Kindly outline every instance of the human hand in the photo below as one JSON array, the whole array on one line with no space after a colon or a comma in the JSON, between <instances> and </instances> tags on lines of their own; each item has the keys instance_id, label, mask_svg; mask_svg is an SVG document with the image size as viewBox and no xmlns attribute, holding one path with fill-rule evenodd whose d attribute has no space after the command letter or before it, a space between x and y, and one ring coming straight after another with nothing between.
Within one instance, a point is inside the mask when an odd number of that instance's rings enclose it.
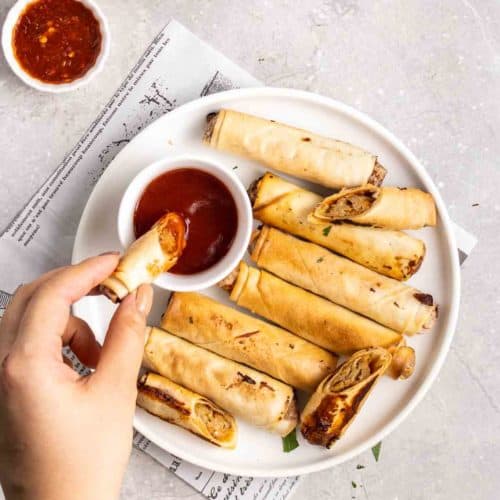
<instances>
[{"instance_id":1,"label":"human hand","mask_svg":"<svg viewBox=\"0 0 500 500\"><path fill-rule=\"evenodd\" d=\"M136 381L142 358L146 321L152 302L152 288L145 284L123 300L113 316L102 350L86 322L71 315L70 306L89 292L113 272L118 262L118 255L109 254L88 259L79 264L51 271L16 292L0 323L0 481L8 499L117 499L132 443L132 425L136 396ZM97 369L89 376L81 377L63 362L62 345L69 345L82 362Z\"/></svg>"}]
</instances>

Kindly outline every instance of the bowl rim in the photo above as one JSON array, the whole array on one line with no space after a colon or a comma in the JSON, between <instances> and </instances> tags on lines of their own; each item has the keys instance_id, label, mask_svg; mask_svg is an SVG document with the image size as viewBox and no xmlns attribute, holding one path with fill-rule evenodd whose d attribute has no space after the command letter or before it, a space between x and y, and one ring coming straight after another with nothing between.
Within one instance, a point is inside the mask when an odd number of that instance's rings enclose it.
<instances>
[{"instance_id":1,"label":"bowl rim","mask_svg":"<svg viewBox=\"0 0 500 500\"><path fill-rule=\"evenodd\" d=\"M230 193L236 205L238 216L238 225L234 239L227 253L218 261L208 268L198 273L187 275L178 275L170 273L162 273L154 281L155 285L166 290L182 292L202 290L214 285L228 275L238 264L243 258L249 244L253 227L252 207L244 186L235 173L223 165L217 162L199 155L181 154L171 154L151 163L138 172L128 185L121 197L117 215L116 224L119 242L125 250L135 239L133 224L133 212L142 194L149 183L163 174L182 168L197 169L208 173L216 178L224 184Z\"/></svg>"},{"instance_id":2,"label":"bowl rim","mask_svg":"<svg viewBox=\"0 0 500 500\"><path fill-rule=\"evenodd\" d=\"M68 83L50 83L44 82L33 77L26 72L19 63L16 58L12 46L12 34L19 18L26 6L40 0L17 0L9 10L5 18L2 28L1 42L4 56L13 73L27 85L39 91L50 93L62 93L71 91L81 87L88 83L98 74L102 71L109 55L111 38L108 20L101 9L94 0L77 0L91 10L98 22L101 32L102 39L101 44L101 49L95 62L84 75Z\"/></svg>"}]
</instances>

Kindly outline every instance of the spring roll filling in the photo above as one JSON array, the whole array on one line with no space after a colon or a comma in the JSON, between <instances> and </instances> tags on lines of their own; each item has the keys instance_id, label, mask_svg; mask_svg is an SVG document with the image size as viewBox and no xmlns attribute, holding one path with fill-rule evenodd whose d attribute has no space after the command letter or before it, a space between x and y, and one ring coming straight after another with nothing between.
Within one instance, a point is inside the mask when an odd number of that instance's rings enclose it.
<instances>
[{"instance_id":1,"label":"spring roll filling","mask_svg":"<svg viewBox=\"0 0 500 500\"><path fill-rule=\"evenodd\" d=\"M373 205L379 196L380 190L375 187L370 187L358 188L355 192L343 194L341 193L331 198L336 198L329 203L324 203L320 210L315 210L315 216L324 217L328 219L346 219L360 215L368 211Z\"/></svg>"},{"instance_id":2,"label":"spring roll filling","mask_svg":"<svg viewBox=\"0 0 500 500\"><path fill-rule=\"evenodd\" d=\"M210 142L216 124L218 113L219 112L212 112L214 113L209 113L206 117L206 126L204 132L203 138L204 142Z\"/></svg>"},{"instance_id":3,"label":"spring roll filling","mask_svg":"<svg viewBox=\"0 0 500 500\"><path fill-rule=\"evenodd\" d=\"M353 363L349 364L344 363L339 369L337 373L332 377L327 385L327 390L333 392L340 392L349 389L368 377L376 368L374 361L370 356L369 360L365 358L358 358Z\"/></svg>"},{"instance_id":4,"label":"spring roll filling","mask_svg":"<svg viewBox=\"0 0 500 500\"><path fill-rule=\"evenodd\" d=\"M200 401L195 404L194 410L196 414L205 425L209 433L218 440L224 440L232 431L232 424L228 418L225 415L218 411L212 406L202 401Z\"/></svg>"},{"instance_id":5,"label":"spring roll filling","mask_svg":"<svg viewBox=\"0 0 500 500\"><path fill-rule=\"evenodd\" d=\"M179 216L174 217L165 217L159 220L155 226L157 226L159 231L159 239L160 245L164 253L175 258L179 257L186 246L185 231L185 225L184 220Z\"/></svg>"},{"instance_id":6,"label":"spring roll filling","mask_svg":"<svg viewBox=\"0 0 500 500\"><path fill-rule=\"evenodd\" d=\"M251 203L252 205L254 204L257 197L258 192L260 183L264 177L265 176L261 176L253 181L248 188L247 192Z\"/></svg>"},{"instance_id":7,"label":"spring roll filling","mask_svg":"<svg viewBox=\"0 0 500 500\"><path fill-rule=\"evenodd\" d=\"M375 164L374 168L367 182L367 183L371 184L375 186L379 186L382 184L387 173L387 170L377 161Z\"/></svg>"}]
</instances>

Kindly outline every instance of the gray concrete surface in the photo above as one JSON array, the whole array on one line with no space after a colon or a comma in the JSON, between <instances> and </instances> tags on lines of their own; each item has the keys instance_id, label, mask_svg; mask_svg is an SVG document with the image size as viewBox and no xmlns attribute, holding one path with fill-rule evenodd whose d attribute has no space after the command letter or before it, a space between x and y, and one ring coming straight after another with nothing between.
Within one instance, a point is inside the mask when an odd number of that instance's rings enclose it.
<instances>
[{"instance_id":1,"label":"gray concrete surface","mask_svg":"<svg viewBox=\"0 0 500 500\"><path fill-rule=\"evenodd\" d=\"M463 291L460 319L454 343L441 374L429 394L402 426L383 442L380 460L376 463L369 452L342 466L303 478L295 499L496 499L500 490L500 350L498 346L500 297L500 234L500 200L497 195L500 180L500 4L495 0L431 0L379 1L357 0L322 1L193 0L179 1L140 0L99 0L111 24L113 43L107 72L81 91L61 96L42 95L24 86L8 69L3 58L0 62L0 227L4 227L75 142L114 91L153 36L172 16L269 85L302 88L334 97L368 113L400 137L422 161L441 190L453 219L478 236L480 242L462 270ZM123 487L122 498L128 500L199 498L193 491L145 455L134 450ZM0 0L0 18L4 17L13 0Z\"/></svg>"}]
</instances>

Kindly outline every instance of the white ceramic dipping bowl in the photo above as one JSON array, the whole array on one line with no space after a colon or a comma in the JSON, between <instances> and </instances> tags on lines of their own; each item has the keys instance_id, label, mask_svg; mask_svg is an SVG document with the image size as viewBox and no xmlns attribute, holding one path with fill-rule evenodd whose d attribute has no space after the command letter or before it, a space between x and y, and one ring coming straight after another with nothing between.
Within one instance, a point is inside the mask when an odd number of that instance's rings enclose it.
<instances>
[{"instance_id":1,"label":"white ceramic dipping bowl","mask_svg":"<svg viewBox=\"0 0 500 500\"><path fill-rule=\"evenodd\" d=\"M127 248L135 239L133 220L135 208L146 187L156 178L165 173L181 168L193 168L211 174L222 182L229 191L234 200L237 210L238 224L233 243L224 257L206 270L190 275L163 273L156 278L155 285L171 291L193 291L208 288L227 276L237 265L244 255L249 243L253 225L252 210L248 196L242 184L235 174L226 167L199 157L187 156L165 158L152 164L141 171L130 183L123 196L119 207L117 224L119 238L123 247Z\"/></svg>"},{"instance_id":2,"label":"white ceramic dipping bowl","mask_svg":"<svg viewBox=\"0 0 500 500\"><path fill-rule=\"evenodd\" d=\"M28 4L32 3L36 0L19 0L12 6L5 19L2 30L2 46L5 58L13 72L26 84L40 91L52 93L60 93L74 90L90 82L103 68L109 54L110 46L110 32L107 20L100 8L93 0L78 0L92 12L99 24L102 38L100 52L94 64L84 75L70 82L58 84L44 82L33 77L22 68L14 54L12 43L13 31L20 16Z\"/></svg>"}]
</instances>

